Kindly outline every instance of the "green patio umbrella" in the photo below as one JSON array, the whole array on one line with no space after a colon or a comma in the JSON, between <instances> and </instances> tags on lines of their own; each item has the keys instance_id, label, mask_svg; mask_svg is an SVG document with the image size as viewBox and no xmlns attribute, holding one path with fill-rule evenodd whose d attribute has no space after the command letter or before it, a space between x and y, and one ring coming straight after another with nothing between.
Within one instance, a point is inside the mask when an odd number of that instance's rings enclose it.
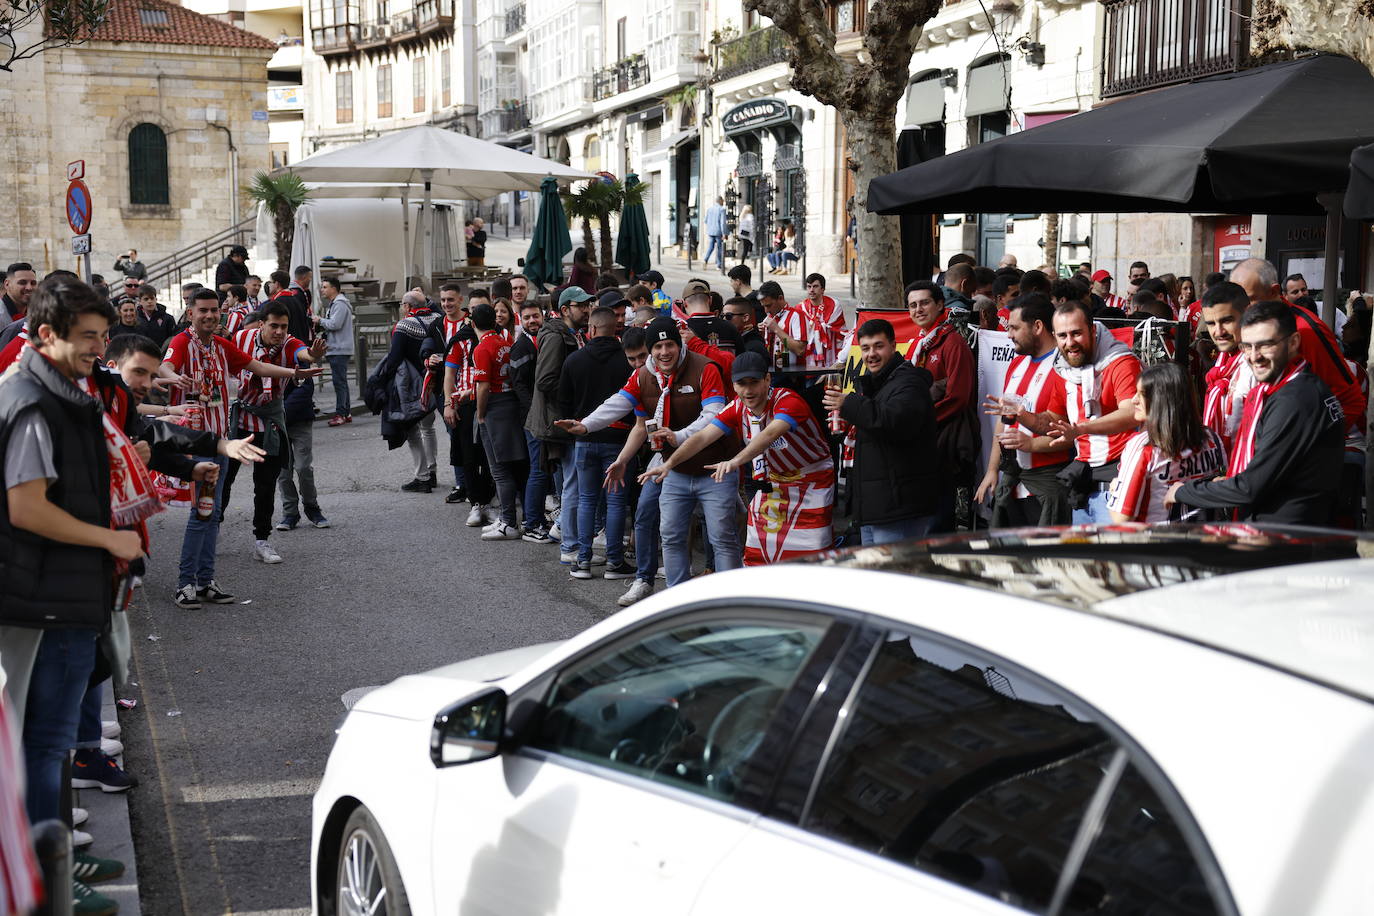
<instances>
[{"instance_id":1,"label":"green patio umbrella","mask_svg":"<svg viewBox=\"0 0 1374 916\"><path fill-rule=\"evenodd\" d=\"M567 226L567 219L561 202L557 180L552 177L547 177L541 182L539 210L530 246L526 254L523 273L532 283L558 285L563 279L562 259L573 249Z\"/></svg>"},{"instance_id":2,"label":"green patio umbrella","mask_svg":"<svg viewBox=\"0 0 1374 916\"><path fill-rule=\"evenodd\" d=\"M634 275L648 271L651 267L650 245L648 227L642 201L642 185L636 173L630 173L625 180L625 204L622 211L614 259Z\"/></svg>"}]
</instances>

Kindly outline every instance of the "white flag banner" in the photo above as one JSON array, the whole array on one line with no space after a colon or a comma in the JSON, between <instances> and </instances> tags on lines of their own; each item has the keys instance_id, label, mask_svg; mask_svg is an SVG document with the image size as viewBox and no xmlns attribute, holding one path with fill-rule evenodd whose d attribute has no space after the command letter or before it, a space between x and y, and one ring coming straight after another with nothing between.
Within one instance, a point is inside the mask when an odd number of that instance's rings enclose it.
<instances>
[{"instance_id":1,"label":"white flag banner","mask_svg":"<svg viewBox=\"0 0 1374 916\"><path fill-rule=\"evenodd\" d=\"M978 471L974 481L980 481L986 470L986 457L994 439L995 424L999 418L984 413L982 405L987 396L998 396L1002 394L1008 366L1016 354L1008 334L1004 331L980 329L978 333L977 346L978 371L977 380L977 399L981 440L983 445L978 458ZM987 516L988 508L980 505L975 507L980 514Z\"/></svg>"}]
</instances>

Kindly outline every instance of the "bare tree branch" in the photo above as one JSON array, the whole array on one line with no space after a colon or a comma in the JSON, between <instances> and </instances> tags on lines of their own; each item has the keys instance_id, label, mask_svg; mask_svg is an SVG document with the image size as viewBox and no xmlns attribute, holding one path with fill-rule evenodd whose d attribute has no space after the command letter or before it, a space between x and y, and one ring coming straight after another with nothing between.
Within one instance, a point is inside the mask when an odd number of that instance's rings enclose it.
<instances>
[{"instance_id":1,"label":"bare tree branch","mask_svg":"<svg viewBox=\"0 0 1374 916\"><path fill-rule=\"evenodd\" d=\"M0 70L11 71L13 63L35 57L46 50L82 43L87 40L108 14L111 0L0 0ZM43 37L21 48L17 36L20 32L39 21L43 23Z\"/></svg>"},{"instance_id":2,"label":"bare tree branch","mask_svg":"<svg viewBox=\"0 0 1374 916\"><path fill-rule=\"evenodd\" d=\"M823 0L744 0L744 9L767 16L780 31L792 41L792 87L801 93L812 96L824 104L842 108L845 103L843 93L852 65L842 60L835 50L835 35L828 22Z\"/></svg>"}]
</instances>

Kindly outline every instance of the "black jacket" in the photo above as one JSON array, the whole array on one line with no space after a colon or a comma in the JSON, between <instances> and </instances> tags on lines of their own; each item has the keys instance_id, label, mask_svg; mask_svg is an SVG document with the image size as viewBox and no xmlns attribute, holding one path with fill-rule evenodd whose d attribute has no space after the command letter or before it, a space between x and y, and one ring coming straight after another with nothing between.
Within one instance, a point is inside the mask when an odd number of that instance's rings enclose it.
<instances>
[{"instance_id":1,"label":"black jacket","mask_svg":"<svg viewBox=\"0 0 1374 916\"><path fill-rule=\"evenodd\" d=\"M176 334L176 322L160 304L151 317L146 315L140 307L138 312L137 327L138 332L154 341L159 347L164 346L169 339Z\"/></svg>"},{"instance_id":2,"label":"black jacket","mask_svg":"<svg viewBox=\"0 0 1374 916\"><path fill-rule=\"evenodd\" d=\"M595 411L606 399L623 388L631 373L631 368L616 337L606 336L593 338L584 348L570 355L564 363L560 383L560 402L568 407L568 418L583 418ZM580 438L586 442L624 444L628 435L628 428L608 427Z\"/></svg>"},{"instance_id":3,"label":"black jacket","mask_svg":"<svg viewBox=\"0 0 1374 916\"><path fill-rule=\"evenodd\" d=\"M856 514L861 524L881 524L935 514L939 481L939 454L936 445L936 426L929 373L895 354L880 373L859 376L860 392L851 393L841 404L841 417L856 428L856 444L851 483L856 499Z\"/></svg>"},{"instance_id":4,"label":"black jacket","mask_svg":"<svg viewBox=\"0 0 1374 916\"><path fill-rule=\"evenodd\" d=\"M250 272L246 263L238 263L226 256L217 264L215 276L215 287L217 292L222 285L245 285Z\"/></svg>"},{"instance_id":5,"label":"black jacket","mask_svg":"<svg viewBox=\"0 0 1374 916\"><path fill-rule=\"evenodd\" d=\"M1246 469L1232 477L1185 484L1176 495L1180 503L1201 508L1240 508L1240 518L1260 522L1312 525L1331 525L1344 456L1344 413L1339 401L1323 381L1310 371L1303 371L1266 400L1256 428L1254 454Z\"/></svg>"},{"instance_id":6,"label":"black jacket","mask_svg":"<svg viewBox=\"0 0 1374 916\"><path fill-rule=\"evenodd\" d=\"M534 340L527 334L521 334L512 346L510 353L509 381L519 403L519 417L523 426L532 402L537 351Z\"/></svg>"},{"instance_id":7,"label":"black jacket","mask_svg":"<svg viewBox=\"0 0 1374 916\"><path fill-rule=\"evenodd\" d=\"M772 365L772 357L766 342L757 328L751 328L740 336L736 350L737 354L752 352L759 354Z\"/></svg>"},{"instance_id":8,"label":"black jacket","mask_svg":"<svg viewBox=\"0 0 1374 916\"><path fill-rule=\"evenodd\" d=\"M0 385L0 457L7 453L16 422L29 409L39 409L51 435L56 479L47 489L48 500L80 520L107 529L111 522L109 462L101 421L102 403L81 390L35 350L25 350L17 364L18 370ZM107 622L113 598L114 558L104 549L59 543L11 525L7 500L0 500L0 624L25 627L102 629Z\"/></svg>"}]
</instances>

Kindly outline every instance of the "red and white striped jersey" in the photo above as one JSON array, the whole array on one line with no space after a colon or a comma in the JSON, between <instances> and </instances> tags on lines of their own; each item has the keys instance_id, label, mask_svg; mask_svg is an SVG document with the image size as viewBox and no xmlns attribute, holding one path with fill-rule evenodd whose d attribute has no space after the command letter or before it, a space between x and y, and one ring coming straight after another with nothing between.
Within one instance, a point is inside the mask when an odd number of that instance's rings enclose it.
<instances>
[{"instance_id":1,"label":"red and white striped jersey","mask_svg":"<svg viewBox=\"0 0 1374 916\"><path fill-rule=\"evenodd\" d=\"M808 297L792 307L807 317L809 334L803 338L808 344L805 360L808 367L821 368L834 365L839 358L841 347L849 334L843 308L829 295L823 297L819 306Z\"/></svg>"},{"instance_id":2,"label":"red and white striped jersey","mask_svg":"<svg viewBox=\"0 0 1374 916\"><path fill-rule=\"evenodd\" d=\"M1142 369L1139 360L1127 350L1123 349L1087 380L1076 382L1064 379L1063 401L1052 401L1049 409L1068 418L1073 424L1110 414L1135 395L1138 378ZM1100 467L1119 458L1126 443L1135 431L1127 430L1116 434L1087 434L1076 437L1076 459L1094 467Z\"/></svg>"},{"instance_id":3,"label":"red and white striped jersey","mask_svg":"<svg viewBox=\"0 0 1374 916\"><path fill-rule=\"evenodd\" d=\"M1041 357L1017 356L1008 366L1004 383L1003 397L1020 397L1024 411L1032 413L1042 413L1050 409L1051 404L1064 399L1064 382L1061 376L1054 371L1055 349ZM1016 454L1019 466L1029 469L1060 464L1068 460L1068 452L1033 453L1019 450ZM1034 432L1022 424L1016 424L1019 430L1029 436L1035 436Z\"/></svg>"},{"instance_id":4,"label":"red and white striped jersey","mask_svg":"<svg viewBox=\"0 0 1374 916\"><path fill-rule=\"evenodd\" d=\"M1223 474L1227 466L1226 453L1218 436L1208 428L1206 446L1198 451L1190 450L1179 456L1170 456L1150 443L1148 432L1142 430L1133 434L1122 452L1120 468L1108 491L1107 504L1111 510L1135 522L1153 523L1170 521L1170 511L1163 500L1174 483L1208 479Z\"/></svg>"},{"instance_id":5,"label":"red and white striped jersey","mask_svg":"<svg viewBox=\"0 0 1374 916\"><path fill-rule=\"evenodd\" d=\"M288 334L281 345L275 348L268 348L261 342L261 329L249 329L238 332L233 339L238 348L260 362L287 368L296 368L298 355L303 351L308 351L307 345ZM246 370L239 373L239 400L245 405L260 406L283 397L287 379L260 376ZM266 431L266 422L242 410L238 425L246 431Z\"/></svg>"},{"instance_id":6,"label":"red and white striped jersey","mask_svg":"<svg viewBox=\"0 0 1374 916\"><path fill-rule=\"evenodd\" d=\"M475 390L473 356L477 342L469 339L460 339L454 341L445 358L445 367L455 369L454 390L454 395L461 395Z\"/></svg>"},{"instance_id":7,"label":"red and white striped jersey","mask_svg":"<svg viewBox=\"0 0 1374 916\"><path fill-rule=\"evenodd\" d=\"M794 307L789 306L783 308L775 317L781 329L789 338L805 342L809 340L811 335L811 322L804 312ZM774 368L794 368L807 366L806 356L796 356L784 347L780 337L770 331L764 331L764 338L771 354Z\"/></svg>"},{"instance_id":8,"label":"red and white striped jersey","mask_svg":"<svg viewBox=\"0 0 1374 916\"><path fill-rule=\"evenodd\" d=\"M226 311L224 319L224 336L232 339L234 335L242 329L251 310L248 306L239 306Z\"/></svg>"},{"instance_id":9,"label":"red and white striped jersey","mask_svg":"<svg viewBox=\"0 0 1374 916\"><path fill-rule=\"evenodd\" d=\"M204 345L190 328L170 338L164 360L175 372L192 377L192 390L187 392L178 387L173 387L171 398L173 405L186 404L198 404L202 409L205 429L220 437L228 437L229 404L228 381L230 376L243 371L252 358L227 339L217 336L212 337L209 345Z\"/></svg>"},{"instance_id":10,"label":"red and white striped jersey","mask_svg":"<svg viewBox=\"0 0 1374 916\"><path fill-rule=\"evenodd\" d=\"M745 443L775 420L781 419L787 422L790 429L769 446L761 457L766 478L781 484L833 468L828 442L822 428L803 398L794 391L775 387L770 389L762 414L755 416L745 405L741 397L727 404L711 422L724 432L738 434ZM757 465L753 476L760 477Z\"/></svg>"}]
</instances>

